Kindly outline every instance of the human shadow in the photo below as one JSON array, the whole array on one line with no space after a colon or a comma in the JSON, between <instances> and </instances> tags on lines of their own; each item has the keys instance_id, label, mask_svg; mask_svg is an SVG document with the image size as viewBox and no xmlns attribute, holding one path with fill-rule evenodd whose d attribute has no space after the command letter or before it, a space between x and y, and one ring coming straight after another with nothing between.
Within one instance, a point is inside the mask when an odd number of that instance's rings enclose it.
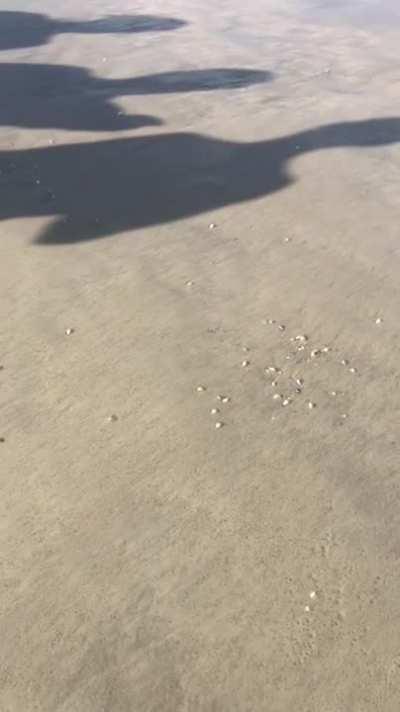
<instances>
[{"instance_id":1,"label":"human shadow","mask_svg":"<svg viewBox=\"0 0 400 712\"><path fill-rule=\"evenodd\" d=\"M21 217L58 216L36 239L37 244L50 245L76 242L109 236L121 232L167 223L222 207L270 195L294 182L288 170L290 160L305 153L340 147L374 147L400 142L400 117L331 124L275 139L249 143L236 143L189 133L166 134L18 151L4 151L0 153L0 219Z\"/></svg>"},{"instance_id":2,"label":"human shadow","mask_svg":"<svg viewBox=\"0 0 400 712\"><path fill-rule=\"evenodd\" d=\"M116 34L129 33L170 31L178 29L187 24L184 20L162 16L142 15L111 15L96 20L84 21L71 21L54 19L42 14L13 11L0 11L0 50L6 50L43 45L49 41L54 35L67 33L82 34L100 34L111 33Z\"/></svg>"},{"instance_id":3,"label":"human shadow","mask_svg":"<svg viewBox=\"0 0 400 712\"><path fill-rule=\"evenodd\" d=\"M115 131L161 124L160 120L150 116L142 115L129 116L119 111L112 101L116 96L157 94L243 88L252 84L270 81L272 77L270 72L237 68L216 68L205 70L194 70L160 73L125 79L101 79L81 67L41 64L0 63L0 125L36 128L63 128L71 130Z\"/></svg>"}]
</instances>

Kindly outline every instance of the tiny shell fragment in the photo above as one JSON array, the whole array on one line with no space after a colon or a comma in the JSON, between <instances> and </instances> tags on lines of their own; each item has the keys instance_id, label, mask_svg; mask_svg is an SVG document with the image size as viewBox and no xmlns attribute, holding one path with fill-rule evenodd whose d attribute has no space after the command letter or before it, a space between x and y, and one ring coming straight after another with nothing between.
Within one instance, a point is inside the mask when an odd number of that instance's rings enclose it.
<instances>
[{"instance_id":1,"label":"tiny shell fragment","mask_svg":"<svg viewBox=\"0 0 400 712\"><path fill-rule=\"evenodd\" d=\"M315 358L319 356L321 354L321 350L317 348L312 350L310 356L311 354L311 358Z\"/></svg>"},{"instance_id":2,"label":"tiny shell fragment","mask_svg":"<svg viewBox=\"0 0 400 712\"><path fill-rule=\"evenodd\" d=\"M225 395L221 395L221 394L217 396L217 400L218 400L223 403L227 403L230 402L230 397L229 397Z\"/></svg>"},{"instance_id":3,"label":"tiny shell fragment","mask_svg":"<svg viewBox=\"0 0 400 712\"><path fill-rule=\"evenodd\" d=\"M356 374L357 373L357 369L355 367L351 367L350 369L349 367L349 372L353 374Z\"/></svg>"},{"instance_id":4,"label":"tiny shell fragment","mask_svg":"<svg viewBox=\"0 0 400 712\"><path fill-rule=\"evenodd\" d=\"M304 343L308 341L308 337L305 335L298 335L295 337L295 341L301 342Z\"/></svg>"},{"instance_id":5,"label":"tiny shell fragment","mask_svg":"<svg viewBox=\"0 0 400 712\"><path fill-rule=\"evenodd\" d=\"M265 370L267 373L276 374L281 374L282 372L283 371L279 368L274 366L270 366L265 369Z\"/></svg>"},{"instance_id":6,"label":"tiny shell fragment","mask_svg":"<svg viewBox=\"0 0 400 712\"><path fill-rule=\"evenodd\" d=\"M273 399L276 400L280 400L284 397L280 394L276 393L273 395Z\"/></svg>"},{"instance_id":7,"label":"tiny shell fragment","mask_svg":"<svg viewBox=\"0 0 400 712\"><path fill-rule=\"evenodd\" d=\"M347 359L342 359L341 362L342 365L347 366L349 362L348 361Z\"/></svg>"},{"instance_id":8,"label":"tiny shell fragment","mask_svg":"<svg viewBox=\"0 0 400 712\"><path fill-rule=\"evenodd\" d=\"M284 330L285 332L286 326L282 324L281 324L279 324L278 327L279 330L283 332Z\"/></svg>"},{"instance_id":9,"label":"tiny shell fragment","mask_svg":"<svg viewBox=\"0 0 400 712\"><path fill-rule=\"evenodd\" d=\"M206 390L205 386L201 385L198 385L196 390L198 391L196 392L204 392Z\"/></svg>"},{"instance_id":10,"label":"tiny shell fragment","mask_svg":"<svg viewBox=\"0 0 400 712\"><path fill-rule=\"evenodd\" d=\"M116 422L118 420L118 416L116 414L112 414L107 418L108 422Z\"/></svg>"},{"instance_id":11,"label":"tiny shell fragment","mask_svg":"<svg viewBox=\"0 0 400 712\"><path fill-rule=\"evenodd\" d=\"M74 333L74 329L72 328L67 328L65 331L65 335L67 335L68 336L73 334Z\"/></svg>"},{"instance_id":12,"label":"tiny shell fragment","mask_svg":"<svg viewBox=\"0 0 400 712\"><path fill-rule=\"evenodd\" d=\"M289 398L287 398L282 401L282 406L285 407L289 405L290 405L291 401L291 399Z\"/></svg>"},{"instance_id":13,"label":"tiny shell fragment","mask_svg":"<svg viewBox=\"0 0 400 712\"><path fill-rule=\"evenodd\" d=\"M218 414L219 410L216 408L212 408L210 412L213 416L214 415Z\"/></svg>"},{"instance_id":14,"label":"tiny shell fragment","mask_svg":"<svg viewBox=\"0 0 400 712\"><path fill-rule=\"evenodd\" d=\"M315 599L317 594L316 595L316 591L311 591L309 595L310 599Z\"/></svg>"},{"instance_id":15,"label":"tiny shell fragment","mask_svg":"<svg viewBox=\"0 0 400 712\"><path fill-rule=\"evenodd\" d=\"M315 408L316 406L316 404L311 401L308 401L308 408L311 410Z\"/></svg>"},{"instance_id":16,"label":"tiny shell fragment","mask_svg":"<svg viewBox=\"0 0 400 712\"><path fill-rule=\"evenodd\" d=\"M375 324L379 325L383 323L383 319L382 317L379 317L375 320Z\"/></svg>"},{"instance_id":17,"label":"tiny shell fragment","mask_svg":"<svg viewBox=\"0 0 400 712\"><path fill-rule=\"evenodd\" d=\"M216 224L214 223L210 223L209 225L209 229L212 230L216 228Z\"/></svg>"},{"instance_id":18,"label":"tiny shell fragment","mask_svg":"<svg viewBox=\"0 0 400 712\"><path fill-rule=\"evenodd\" d=\"M244 368L249 366L250 364L251 363L247 360L243 360L245 361L242 361L241 366L244 367Z\"/></svg>"},{"instance_id":19,"label":"tiny shell fragment","mask_svg":"<svg viewBox=\"0 0 400 712\"><path fill-rule=\"evenodd\" d=\"M223 427L223 423L221 421L217 421L215 424L215 428L217 429L221 429Z\"/></svg>"}]
</instances>

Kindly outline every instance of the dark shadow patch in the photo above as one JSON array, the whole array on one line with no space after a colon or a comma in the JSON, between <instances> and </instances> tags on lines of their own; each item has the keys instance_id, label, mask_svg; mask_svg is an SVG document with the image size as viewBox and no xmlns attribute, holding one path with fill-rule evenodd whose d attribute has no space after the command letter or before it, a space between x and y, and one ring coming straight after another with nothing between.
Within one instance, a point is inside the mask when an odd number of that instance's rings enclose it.
<instances>
[{"instance_id":1,"label":"dark shadow patch","mask_svg":"<svg viewBox=\"0 0 400 712\"><path fill-rule=\"evenodd\" d=\"M400 142L400 117L328 125L277 139L245 144L224 141L189 133L168 134L18 151L4 151L0 153L0 220L20 217L59 216L38 239L37 243L50 245L76 242L104 237L124 231L167 223L222 207L269 195L288 186L292 180L288 171L290 160L304 153L345 146L372 147ZM42 194L54 196L50 202L41 202Z\"/></svg>"},{"instance_id":2,"label":"dark shadow patch","mask_svg":"<svg viewBox=\"0 0 400 712\"><path fill-rule=\"evenodd\" d=\"M272 73L266 71L237 68L214 68L205 70L189 70L168 72L144 76L120 81L120 93L141 95L156 94L189 92L244 88L255 84L266 83L273 79Z\"/></svg>"},{"instance_id":3,"label":"dark shadow patch","mask_svg":"<svg viewBox=\"0 0 400 712\"><path fill-rule=\"evenodd\" d=\"M270 81L272 77L269 72L236 68L230 69L223 68L204 70L172 72L119 80L105 80L98 78L83 68L59 65L24 64L0 63L0 125L36 128L62 128L72 130L113 131L160 125L161 121L153 117L140 115L130 116L124 114L111 102L114 97L125 95L141 95L243 88L252 84Z\"/></svg>"},{"instance_id":4,"label":"dark shadow patch","mask_svg":"<svg viewBox=\"0 0 400 712\"><path fill-rule=\"evenodd\" d=\"M66 33L83 34L131 34L145 32L154 32L171 31L183 27L186 23L179 19L161 16L141 15L108 16L92 21L67 21L54 19L42 14L13 11L0 11L0 50L5 50L42 45L50 41L53 36Z\"/></svg>"},{"instance_id":5,"label":"dark shadow patch","mask_svg":"<svg viewBox=\"0 0 400 712\"><path fill-rule=\"evenodd\" d=\"M108 90L101 90L102 81L92 76L88 71L76 67L27 64L0 64L0 125L36 128L47 128L94 131L116 131L161 125L162 121L155 117L141 114L133 116L126 115L112 102L113 94L118 94L111 91L111 81L107 82Z\"/></svg>"}]
</instances>

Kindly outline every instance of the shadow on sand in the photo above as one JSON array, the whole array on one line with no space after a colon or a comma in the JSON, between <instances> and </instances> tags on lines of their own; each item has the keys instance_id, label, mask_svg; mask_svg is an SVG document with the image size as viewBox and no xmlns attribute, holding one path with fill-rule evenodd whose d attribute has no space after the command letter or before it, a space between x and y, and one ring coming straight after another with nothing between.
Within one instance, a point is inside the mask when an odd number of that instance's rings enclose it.
<instances>
[{"instance_id":1,"label":"shadow on sand","mask_svg":"<svg viewBox=\"0 0 400 712\"><path fill-rule=\"evenodd\" d=\"M99 34L112 33L116 34L127 33L171 31L183 27L186 23L181 20L164 16L136 15L131 16L127 15L107 16L103 18L91 21L77 21L57 20L41 14L12 11L0 11L0 50L7 50L42 45L48 42L55 35L68 33L83 34Z\"/></svg>"},{"instance_id":2,"label":"shadow on sand","mask_svg":"<svg viewBox=\"0 0 400 712\"><path fill-rule=\"evenodd\" d=\"M0 109L0 125L36 128L62 128L72 130L113 131L160 125L161 121L155 117L143 115L128 116L119 111L112 101L116 96L159 94L243 88L252 84L270 81L273 77L269 72L236 68L218 68L214 69L170 72L118 80L106 80L98 78L85 69L74 66L6 63L0 65L0 94L2 98Z\"/></svg>"},{"instance_id":3,"label":"shadow on sand","mask_svg":"<svg viewBox=\"0 0 400 712\"><path fill-rule=\"evenodd\" d=\"M268 195L286 187L292 182L288 169L289 160L304 153L339 147L373 147L400 141L400 117L326 125L277 139L250 143L235 143L189 133L167 134L17 151L0 152L0 219L33 216L58 216L35 241L44 245L71 243L108 236L124 231L167 223L215 209Z\"/></svg>"}]
</instances>

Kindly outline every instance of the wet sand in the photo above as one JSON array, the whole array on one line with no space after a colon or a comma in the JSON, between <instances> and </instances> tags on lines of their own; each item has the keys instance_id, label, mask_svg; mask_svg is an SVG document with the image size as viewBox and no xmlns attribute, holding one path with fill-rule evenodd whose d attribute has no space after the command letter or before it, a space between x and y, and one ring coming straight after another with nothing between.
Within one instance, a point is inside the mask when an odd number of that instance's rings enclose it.
<instances>
[{"instance_id":1,"label":"wet sand","mask_svg":"<svg viewBox=\"0 0 400 712\"><path fill-rule=\"evenodd\" d=\"M3 712L277 712L398 712L400 705L399 557L400 553L399 406L399 231L400 111L398 69L400 10L392 1L252 0L248 3L181 0L138 2L94 0L85 9L80 2L18 1L11 7L0 1L0 322L1 586L0 707Z\"/></svg>"}]
</instances>

